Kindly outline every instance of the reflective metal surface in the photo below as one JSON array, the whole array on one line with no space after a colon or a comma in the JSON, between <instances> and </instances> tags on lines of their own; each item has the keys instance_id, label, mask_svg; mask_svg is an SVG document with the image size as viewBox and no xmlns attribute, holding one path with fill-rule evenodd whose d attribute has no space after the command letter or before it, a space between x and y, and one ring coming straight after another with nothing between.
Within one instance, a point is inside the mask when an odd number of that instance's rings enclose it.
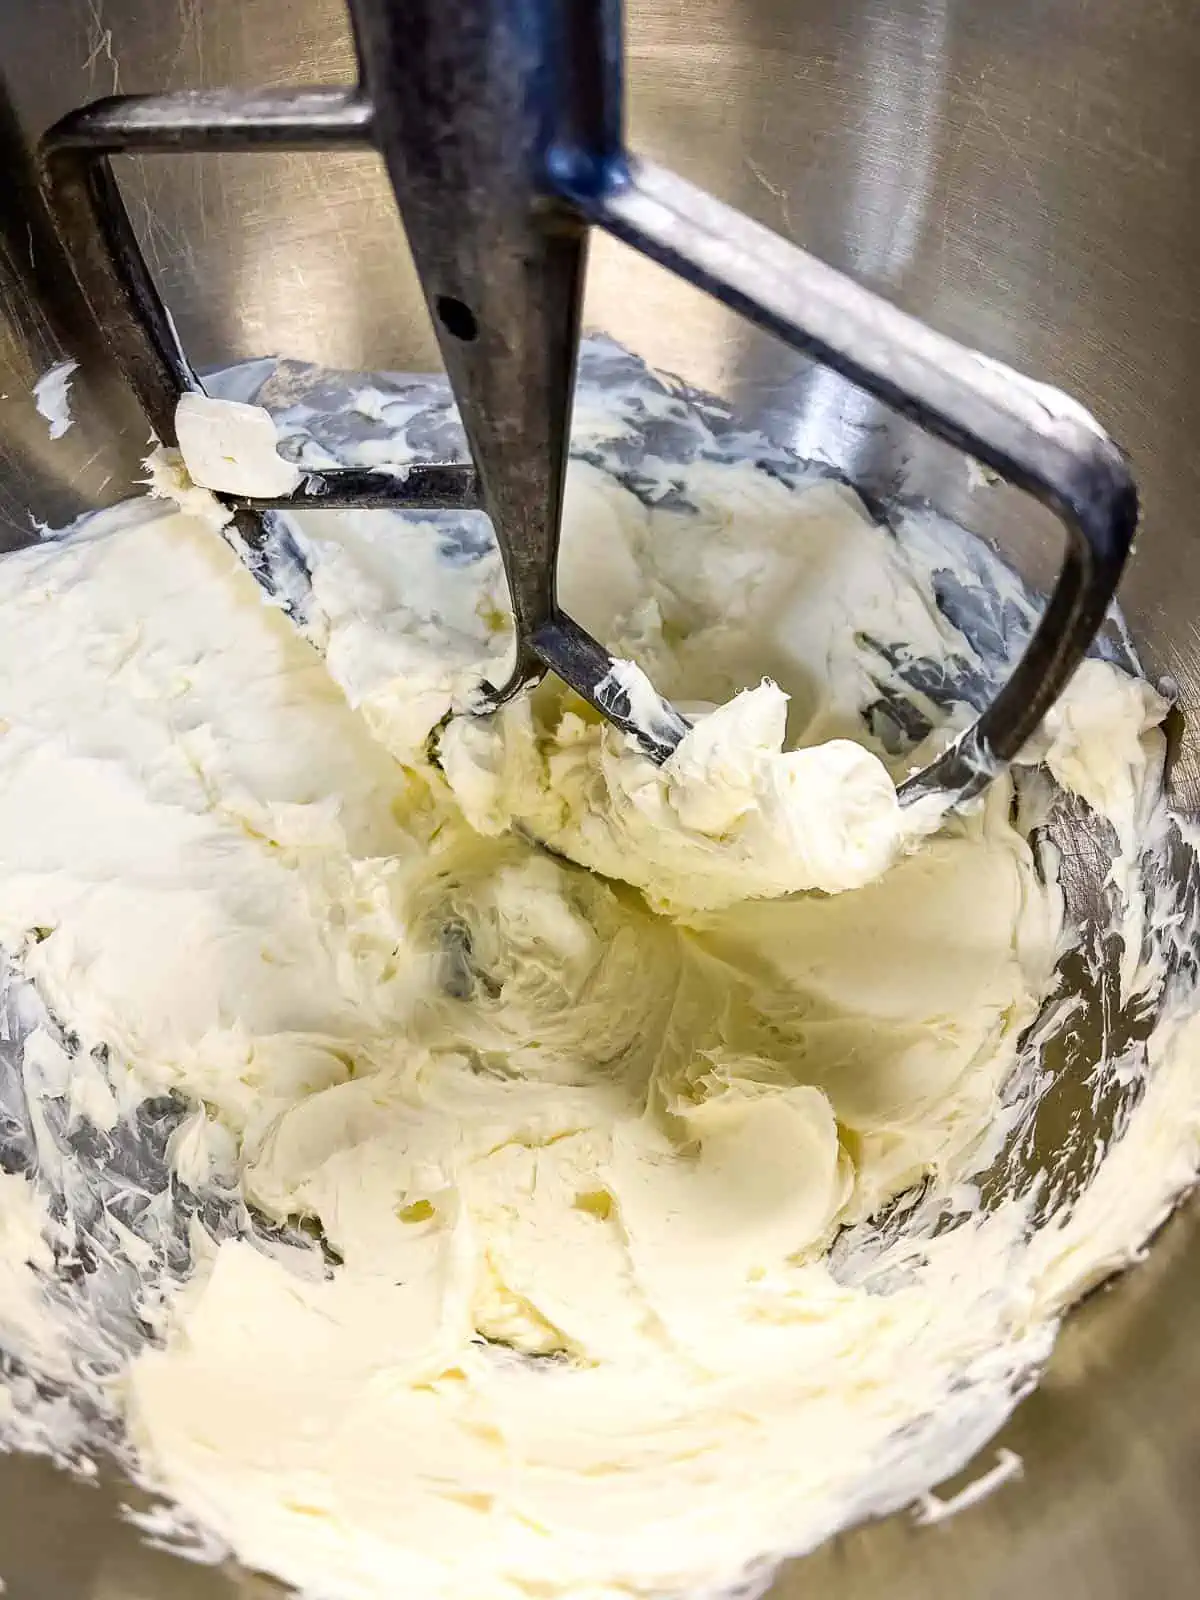
<instances>
[{"instance_id":1,"label":"reflective metal surface","mask_svg":"<svg viewBox=\"0 0 1200 1600\"><path fill-rule=\"evenodd\" d=\"M1192 529L1200 482L1200 214L1199 3L1186 0L629 0L631 142L955 336L1077 393L1132 453L1147 511L1139 551L1123 590L1128 618L1152 665L1177 679L1185 712L1200 705L1200 661L1194 637L1200 592L1200 543ZM1193 1596L1199 1559L1200 1422L1190 1398L1200 1384L1200 1228L1195 1207L1172 1223L1146 1265L1084 1307L1068 1327L1046 1384L1020 1411L1003 1439L1026 1458L1025 1477L945 1526L916 1530L902 1517L852 1534L780 1576L779 1600L836 1593L840 1600L998 1600L1013 1593L1064 1600ZM125 173L135 220L189 351L201 365L276 351L341 367L431 367L436 353L381 174L370 156L149 159ZM726 396L769 431L851 469L869 488L924 493L1011 549L1029 575L1047 577L1057 548L1044 525L999 494L974 492L959 460L889 421L874 405L617 245L597 240L586 317L657 363ZM0 65L16 117L31 137L73 106L106 90L349 81L350 43L339 0L6 0L0 11ZM36 306L36 275L60 269L11 159L0 199L0 544L27 536L28 511L53 521L118 492L140 450L142 423L105 378L103 358L76 325L51 328ZM78 1486L37 1464L0 1457L0 1571L17 1600L132 1600L165 1594L215 1600L266 1595L261 1579L183 1565L146 1549L116 1515L122 1488ZM52 447L28 393L34 377L65 349L83 361L76 428ZM1185 736L1175 781L1188 800L1200 795L1200 766Z\"/></svg>"}]
</instances>

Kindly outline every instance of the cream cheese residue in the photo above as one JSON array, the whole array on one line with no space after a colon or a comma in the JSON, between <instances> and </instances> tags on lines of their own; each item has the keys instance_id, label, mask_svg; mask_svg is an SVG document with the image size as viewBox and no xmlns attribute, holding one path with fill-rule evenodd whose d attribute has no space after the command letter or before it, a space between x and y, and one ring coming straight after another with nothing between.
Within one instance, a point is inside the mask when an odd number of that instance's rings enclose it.
<instances>
[{"instance_id":1,"label":"cream cheese residue","mask_svg":"<svg viewBox=\"0 0 1200 1600\"><path fill-rule=\"evenodd\" d=\"M490 723L458 717L440 741L440 761L465 816L480 833L499 834L516 825L570 859L642 889L652 904L665 911L713 910L752 898L778 897L813 889L836 894L871 882L939 824L944 807L937 798L903 809L890 771L877 755L850 739L832 739L809 748L784 751L788 698L775 683L766 680L719 707L692 708L694 724L661 768L644 755L633 739L574 712L562 716L549 737L539 737L528 700L506 708Z\"/></svg>"},{"instance_id":2,"label":"cream cheese residue","mask_svg":"<svg viewBox=\"0 0 1200 1600\"><path fill-rule=\"evenodd\" d=\"M211 491L262 498L288 495L296 489L304 476L299 468L278 454L276 428L269 412L260 406L189 391L181 396L176 406L175 423L180 453L192 483Z\"/></svg>"},{"instance_id":3,"label":"cream cheese residue","mask_svg":"<svg viewBox=\"0 0 1200 1600\"><path fill-rule=\"evenodd\" d=\"M1108 891L1128 946L1125 992L1162 996L1166 964L1141 947L1148 895L1160 897L1154 927L1187 936L1171 894L1144 862L1163 834L1161 697L1108 661L1088 663L1018 770L957 816L901 816L895 783L970 714L913 689L924 745L883 737L902 665L925 662L941 684L983 669L937 601L926 547L875 526L850 491L827 481L791 488L746 463L695 460L682 476L690 510L641 500L592 462L571 466L562 569L564 604L696 721L661 771L552 684L486 723L456 717L432 766L425 740L509 650L502 575L493 546L449 543L443 522L313 512L291 530L312 578L307 640L263 595L212 526L183 513L117 518L0 562L0 940L47 1008L25 1045L26 1167L0 1177L0 1351L92 1405L145 1480L240 1559L321 1596L596 1600L741 1586L860 1516L916 1501L992 1435L1051 1348L1058 1318L1082 1289L1135 1256L1200 1160L1195 1021L1182 988L1128 1072L1145 1090L1078 1195L995 1172L1038 1111L1037 1041L1061 1003L1059 957L1079 938L1040 836L1048 771L1115 839ZM54 1272L87 1227L134 1290L138 1330L98 1333ZM152 1106L159 1163L79 1184L71 1162L121 1133ZM27 1445L52 1426L47 1400L12 1382L0 1432Z\"/></svg>"},{"instance_id":4,"label":"cream cheese residue","mask_svg":"<svg viewBox=\"0 0 1200 1600\"><path fill-rule=\"evenodd\" d=\"M49 435L52 441L62 438L74 424L70 408L70 389L72 380L79 367L77 360L69 359L55 364L39 377L32 390L37 411L49 425Z\"/></svg>"}]
</instances>

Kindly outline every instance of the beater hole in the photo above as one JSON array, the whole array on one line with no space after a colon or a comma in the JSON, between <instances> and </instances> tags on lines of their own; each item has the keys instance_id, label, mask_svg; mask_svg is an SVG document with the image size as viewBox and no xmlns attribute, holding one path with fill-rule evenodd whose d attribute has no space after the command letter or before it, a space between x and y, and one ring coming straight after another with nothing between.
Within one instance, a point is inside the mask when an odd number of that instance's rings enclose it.
<instances>
[{"instance_id":1,"label":"beater hole","mask_svg":"<svg viewBox=\"0 0 1200 1600\"><path fill-rule=\"evenodd\" d=\"M437 297L435 304L438 317L442 324L451 335L463 342L472 342L478 337L478 324L470 307L460 300L451 296L442 295Z\"/></svg>"}]
</instances>

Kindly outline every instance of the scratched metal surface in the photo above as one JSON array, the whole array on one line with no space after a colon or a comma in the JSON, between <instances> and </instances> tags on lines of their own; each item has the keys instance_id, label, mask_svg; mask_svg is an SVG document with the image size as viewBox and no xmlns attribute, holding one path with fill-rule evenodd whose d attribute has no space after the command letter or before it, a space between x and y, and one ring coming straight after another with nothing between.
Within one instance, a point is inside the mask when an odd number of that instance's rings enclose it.
<instances>
[{"instance_id":1,"label":"scratched metal surface","mask_svg":"<svg viewBox=\"0 0 1200 1600\"><path fill-rule=\"evenodd\" d=\"M1177 678L1185 711L1200 703L1198 499L1200 410L1200 118L1200 4L1189 0L630 0L631 142L887 293L937 326L1079 394L1131 450L1143 485L1147 520L1124 602L1151 662ZM1196 1594L1200 1422L1188 1398L1200 1383L1200 1240L1195 1206L1172 1224L1148 1264L1083 1309L1068 1330L1046 1386L1020 1410L1004 1440L1027 1458L1026 1477L947 1526L918 1531L902 1518L854 1533L782 1575L777 1600L836 1593L843 1600L999 1600L1015 1592L1064 1600L1121 1600L1142 1591L1173 1600ZM103 352L66 293L53 239L34 205L20 143L77 102L116 89L348 80L353 62L338 0L5 0L0 7L0 144L6 180L0 187L0 548L29 536L29 513L56 522L117 493L138 458L144 426L106 372ZM127 186L147 250L197 362L277 352L341 368L416 370L434 363L433 345L379 170L372 158L268 156L131 164ZM723 395L803 454L824 455L874 488L921 493L1002 542L1034 578L1053 558L1043 525L1005 495L969 496L963 467L846 388L617 246L599 242L594 256L588 318L657 363ZM270 1588L247 1574L191 1568L146 1549L117 1515L123 1486L79 1487L37 1463L0 1458L0 1565L11 1600L136 1600L169 1592L183 1600L259 1600ZM75 429L53 446L28 394L33 378L64 351L82 359ZM1200 792L1200 768L1186 738L1176 771L1184 795Z\"/></svg>"}]
</instances>

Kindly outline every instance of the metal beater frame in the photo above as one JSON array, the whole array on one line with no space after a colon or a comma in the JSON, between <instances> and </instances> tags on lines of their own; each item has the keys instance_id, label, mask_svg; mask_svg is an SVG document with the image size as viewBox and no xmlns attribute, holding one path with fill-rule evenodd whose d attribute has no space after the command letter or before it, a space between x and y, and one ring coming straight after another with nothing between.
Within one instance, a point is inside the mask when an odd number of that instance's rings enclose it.
<instances>
[{"instance_id":1,"label":"metal beater frame","mask_svg":"<svg viewBox=\"0 0 1200 1600\"><path fill-rule=\"evenodd\" d=\"M1008 681L966 734L900 788L905 801L933 792L969 799L1020 749L1064 687L1104 618L1133 539L1138 516L1135 486L1122 454L1080 406L939 334L680 177L625 150L622 128L621 0L349 0L359 63L359 87L246 92L208 91L106 98L63 118L42 140L43 175L51 206L82 290L160 440L173 444L176 401L186 390L201 391L138 245L109 159L114 154L375 148L387 167L475 464L414 465L405 478L356 468L311 474L304 490L278 500L224 499L244 515L275 508L374 506L415 509L483 507L493 521L510 588L518 642L515 673L491 698L496 705L550 669L662 762L687 728L665 701L648 728L609 679L612 657L557 605L555 570L589 228L599 226L975 459L1049 508L1067 531L1065 556L1042 620Z\"/></svg>"}]
</instances>

